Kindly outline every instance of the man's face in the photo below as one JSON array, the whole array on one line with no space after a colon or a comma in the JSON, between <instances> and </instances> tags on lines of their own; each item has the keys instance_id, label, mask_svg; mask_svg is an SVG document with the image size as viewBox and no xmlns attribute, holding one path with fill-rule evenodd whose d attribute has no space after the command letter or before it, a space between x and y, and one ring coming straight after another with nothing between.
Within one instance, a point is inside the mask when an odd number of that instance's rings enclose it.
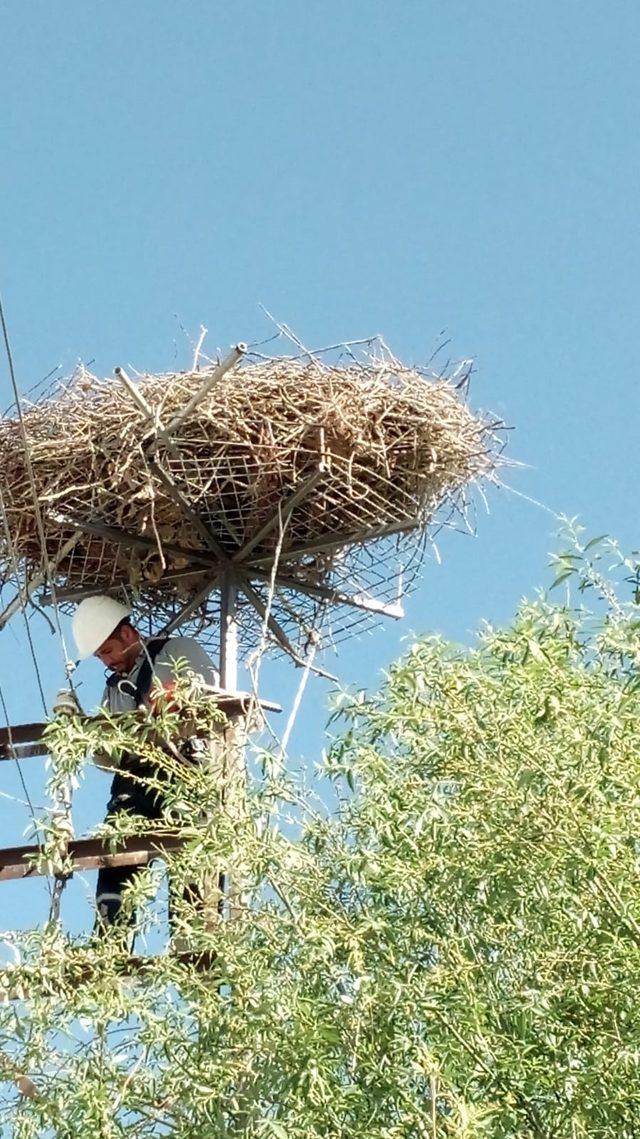
<instances>
[{"instance_id":1,"label":"man's face","mask_svg":"<svg viewBox=\"0 0 640 1139\"><path fill-rule=\"evenodd\" d=\"M110 671L124 674L128 672L133 664L140 650L141 640L137 631L131 625L124 625L104 641L96 651L95 655Z\"/></svg>"}]
</instances>

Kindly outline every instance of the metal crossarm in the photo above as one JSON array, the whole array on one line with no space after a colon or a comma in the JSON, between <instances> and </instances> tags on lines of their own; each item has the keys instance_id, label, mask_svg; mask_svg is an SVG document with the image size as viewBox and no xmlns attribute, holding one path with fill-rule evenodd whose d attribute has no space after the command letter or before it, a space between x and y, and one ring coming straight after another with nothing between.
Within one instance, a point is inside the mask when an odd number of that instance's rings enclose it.
<instances>
[{"instance_id":1,"label":"metal crossarm","mask_svg":"<svg viewBox=\"0 0 640 1139\"><path fill-rule=\"evenodd\" d=\"M156 858L161 858L180 849L186 841L178 836L158 834L126 837L116 851L112 850L103 840L95 838L74 839L69 842L67 852L72 862L73 871L112 866L144 866ZM37 859L43 852L43 848L35 844L0 849L0 881L48 875L48 867L38 868Z\"/></svg>"}]
</instances>

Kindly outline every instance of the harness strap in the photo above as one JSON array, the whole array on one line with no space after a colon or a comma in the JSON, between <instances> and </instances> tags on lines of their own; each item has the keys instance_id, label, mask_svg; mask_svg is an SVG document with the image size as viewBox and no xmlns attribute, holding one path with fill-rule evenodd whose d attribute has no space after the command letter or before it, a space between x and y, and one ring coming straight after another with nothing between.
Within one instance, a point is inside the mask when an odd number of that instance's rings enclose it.
<instances>
[{"instance_id":1,"label":"harness strap","mask_svg":"<svg viewBox=\"0 0 640 1139\"><path fill-rule=\"evenodd\" d=\"M153 667L156 658L167 642L169 638L154 638L147 644L144 658L138 674L135 686L135 702L137 707L143 702L149 691L152 683Z\"/></svg>"},{"instance_id":2,"label":"harness strap","mask_svg":"<svg viewBox=\"0 0 640 1139\"><path fill-rule=\"evenodd\" d=\"M151 639L145 646L145 654L135 682L127 678L122 678L117 672L108 677L106 684L108 689L118 687L121 692L125 691L133 698L136 707L143 703L151 687L155 659L169 640L167 637L157 637Z\"/></svg>"}]
</instances>

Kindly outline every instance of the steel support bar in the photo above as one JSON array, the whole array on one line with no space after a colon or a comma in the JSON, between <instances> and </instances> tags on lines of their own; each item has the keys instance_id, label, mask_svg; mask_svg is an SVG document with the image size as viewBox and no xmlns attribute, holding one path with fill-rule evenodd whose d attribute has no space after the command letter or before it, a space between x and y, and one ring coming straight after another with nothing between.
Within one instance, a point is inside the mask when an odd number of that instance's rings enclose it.
<instances>
[{"instance_id":1,"label":"steel support bar","mask_svg":"<svg viewBox=\"0 0 640 1139\"><path fill-rule=\"evenodd\" d=\"M339 590L319 584L315 585L301 582L296 579L277 575L275 584L279 588L288 589L299 592L314 598L336 604L343 604L367 612L397 619L404 617L404 611L399 603L390 604L362 595L349 595ZM253 570L252 574L264 581L270 581L270 575Z\"/></svg>"},{"instance_id":2,"label":"steel support bar","mask_svg":"<svg viewBox=\"0 0 640 1139\"><path fill-rule=\"evenodd\" d=\"M279 510L245 545L233 558L233 562L243 562L251 551L273 531L280 526L285 524L295 507L299 505L316 487L325 474L324 468L320 467L295 490L280 506Z\"/></svg>"},{"instance_id":3,"label":"steel support bar","mask_svg":"<svg viewBox=\"0 0 640 1139\"><path fill-rule=\"evenodd\" d=\"M98 588L101 594L108 595L117 595L124 589L128 588L128 584L123 581L119 584L108 587L106 586L96 586L72 589L62 589L56 590L55 602L77 602L87 597L95 596ZM41 593L38 598L38 604L42 607L48 607L54 605L54 599L52 594L48 593Z\"/></svg>"},{"instance_id":4,"label":"steel support bar","mask_svg":"<svg viewBox=\"0 0 640 1139\"><path fill-rule=\"evenodd\" d=\"M144 398L138 387L133 383L123 368L118 366L113 370L117 378L125 388L139 409L151 424L155 424L156 420L153 410Z\"/></svg>"},{"instance_id":5,"label":"steel support bar","mask_svg":"<svg viewBox=\"0 0 640 1139\"><path fill-rule=\"evenodd\" d=\"M95 838L79 839L70 841L67 849L72 861L74 871L119 866L142 866L157 858L162 858L184 846L184 839L172 835L148 834L150 835L126 837L116 851L111 851L104 840ZM34 863L35 857L42 853L42 847L30 845L0 849L0 881L47 875L47 869L38 869Z\"/></svg>"},{"instance_id":6,"label":"steel support bar","mask_svg":"<svg viewBox=\"0 0 640 1139\"><path fill-rule=\"evenodd\" d=\"M184 422L217 383L240 359L247 349L247 345L241 342L235 346L227 357L217 365L215 369L208 375L200 388L192 397L181 411L175 416L164 430L164 434L171 436L181 427Z\"/></svg>"},{"instance_id":7,"label":"steel support bar","mask_svg":"<svg viewBox=\"0 0 640 1139\"><path fill-rule=\"evenodd\" d=\"M419 524L415 519L404 520L389 524L372 531L359 531L342 534L330 534L323 538L308 542L301 546L282 551L281 559L282 563L287 563L293 559L302 557L308 554L328 552L344 546L356 544L362 545L383 537L416 529ZM258 568L272 561L272 555L264 555L249 564L251 569Z\"/></svg>"},{"instance_id":8,"label":"steel support bar","mask_svg":"<svg viewBox=\"0 0 640 1139\"><path fill-rule=\"evenodd\" d=\"M227 554L206 525L192 507L169 473L154 458L148 455L147 460L151 469L164 486L167 492L181 508L185 516L199 533L205 543L216 557L218 563L226 564L228 560Z\"/></svg>"},{"instance_id":9,"label":"steel support bar","mask_svg":"<svg viewBox=\"0 0 640 1139\"><path fill-rule=\"evenodd\" d=\"M158 635L170 635L193 614L208 597L218 584L218 575L209 580L204 585L163 628Z\"/></svg>"},{"instance_id":10,"label":"steel support bar","mask_svg":"<svg viewBox=\"0 0 640 1139\"><path fill-rule=\"evenodd\" d=\"M262 599L249 582L245 581L242 586L243 591L260 616L263 622L266 620L267 627L275 640L291 658L298 667L306 668L318 675L335 682L337 681L337 677L318 666L314 665L300 656L279 624L268 611L266 606Z\"/></svg>"},{"instance_id":11,"label":"steel support bar","mask_svg":"<svg viewBox=\"0 0 640 1139\"><path fill-rule=\"evenodd\" d=\"M57 589L55 598L56 602L76 602L88 597L96 595L97 589L102 594L117 596L123 592L127 592L131 587L129 582L123 579L119 583L108 586L98 586L94 585L90 587L74 589ZM205 563L198 562L197 566L163 576L163 584L184 582L185 578L191 579L202 576L205 571ZM48 607L54 603L53 596L49 593L41 593L38 598L38 604L43 607ZM215 561L212 557L206 564L210 570Z\"/></svg>"},{"instance_id":12,"label":"steel support bar","mask_svg":"<svg viewBox=\"0 0 640 1139\"><path fill-rule=\"evenodd\" d=\"M274 638L293 660L297 664L304 663L299 656L286 634L277 621L269 611L267 606L250 582L246 580L242 584L242 590L245 594L257 612L263 622L266 622L268 628Z\"/></svg>"},{"instance_id":13,"label":"steel support bar","mask_svg":"<svg viewBox=\"0 0 640 1139\"><path fill-rule=\"evenodd\" d=\"M161 552L156 540L139 535L128 534L105 524L84 520L70 516L59 516L59 521L77 527L77 529L129 548L138 548L151 551ZM207 566L218 565L218 559L206 551L200 551L163 543L162 550L172 556L187 558L194 562Z\"/></svg>"},{"instance_id":14,"label":"steel support bar","mask_svg":"<svg viewBox=\"0 0 640 1139\"><path fill-rule=\"evenodd\" d=\"M198 390L165 428L151 407L147 402L137 386L132 381L121 366L117 366L114 370L116 376L151 426L155 427L158 441L162 441L169 446L173 446L172 435L182 424L215 385L238 361L248 348L245 343L241 342L236 345L228 356L216 366Z\"/></svg>"}]
</instances>

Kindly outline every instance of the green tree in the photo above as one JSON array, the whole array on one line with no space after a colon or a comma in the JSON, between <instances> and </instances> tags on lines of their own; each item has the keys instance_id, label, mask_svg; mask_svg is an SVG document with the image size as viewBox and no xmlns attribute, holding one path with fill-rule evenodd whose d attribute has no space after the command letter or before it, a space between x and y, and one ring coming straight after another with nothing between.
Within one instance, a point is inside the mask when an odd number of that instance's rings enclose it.
<instances>
[{"instance_id":1,"label":"green tree","mask_svg":"<svg viewBox=\"0 0 640 1139\"><path fill-rule=\"evenodd\" d=\"M243 813L223 810L217 776L172 769L166 826L182 832L186 844L169 868L176 886L230 864L245 890L234 920L209 924L188 902L178 902L178 920L205 969L167 952L128 976L126 951L114 936L93 947L70 942L58 924L12 940L22 962L3 976L3 987L24 997L0 1005L0 1040L7 1080L1 1114L6 1134L19 1139L75 1136L204 1139L241 1135L282 1139L429 1139L631 1137L640 1134L640 754L640 621L635 595L600 571L611 559L636 589L638 565L605 542L584 546L575 530L571 550L556 559L557 575L594 597L590 610L540 599L522 605L510 629L485 629L473 648L459 648L432 637L414 643L376 696L342 693L335 709L344 726L323 767L339 791L339 809L328 813L294 778L282 776L267 755ZM74 720L53 726L54 782L80 771L92 730ZM126 741L161 762L150 731L132 719ZM117 749L123 729L104 722L99 737ZM213 732L205 703L189 711ZM11 1081L20 1072L34 1081L22 1094ZM134 890L140 904L151 883L142 880ZM205 806L208 822L193 825ZM166 731L178 728L167 711Z\"/></svg>"}]
</instances>

